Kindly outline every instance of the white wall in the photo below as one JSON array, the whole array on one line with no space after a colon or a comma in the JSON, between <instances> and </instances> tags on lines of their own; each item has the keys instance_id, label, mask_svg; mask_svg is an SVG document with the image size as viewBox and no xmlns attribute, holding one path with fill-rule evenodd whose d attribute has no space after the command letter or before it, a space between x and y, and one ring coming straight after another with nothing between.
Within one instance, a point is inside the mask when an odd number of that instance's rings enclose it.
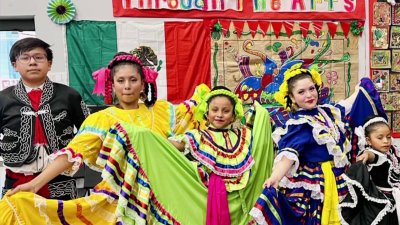
<instances>
[{"instance_id":1,"label":"white wall","mask_svg":"<svg viewBox=\"0 0 400 225\"><path fill-rule=\"evenodd\" d=\"M53 81L55 81L68 84L67 63L67 57L64 49L66 45L65 36L65 26L58 25L52 22L47 15L47 8L48 0L33 0L29 1L23 0L0 0L0 18L6 18L33 17L35 21L35 26L37 37L42 39L49 43L54 53L54 58L52 70L49 75ZM76 8L77 12L76 20L113 20L112 11L112 0L74 0L73 2Z\"/></svg>"}]
</instances>

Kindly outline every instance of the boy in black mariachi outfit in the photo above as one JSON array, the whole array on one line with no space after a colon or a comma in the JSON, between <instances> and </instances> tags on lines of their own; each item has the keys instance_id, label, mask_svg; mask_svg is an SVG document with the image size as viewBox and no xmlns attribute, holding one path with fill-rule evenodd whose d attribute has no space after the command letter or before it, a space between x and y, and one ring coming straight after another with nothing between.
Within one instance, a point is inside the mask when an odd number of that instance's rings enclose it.
<instances>
[{"instance_id":1,"label":"boy in black mariachi outfit","mask_svg":"<svg viewBox=\"0 0 400 225\"><path fill-rule=\"evenodd\" d=\"M36 38L27 38L17 41L10 50L10 60L14 68L21 76L19 83L0 92L0 154L3 158L6 169L6 178L3 193L21 184L27 183L40 173L50 162L52 154L67 145L74 135L74 126L77 130L89 113L88 109L77 91L65 85L50 81L47 75L52 66L53 54L48 43ZM60 175L39 190L34 191L46 198L63 199L71 199L77 197L75 180L71 177Z\"/></svg>"}]
</instances>

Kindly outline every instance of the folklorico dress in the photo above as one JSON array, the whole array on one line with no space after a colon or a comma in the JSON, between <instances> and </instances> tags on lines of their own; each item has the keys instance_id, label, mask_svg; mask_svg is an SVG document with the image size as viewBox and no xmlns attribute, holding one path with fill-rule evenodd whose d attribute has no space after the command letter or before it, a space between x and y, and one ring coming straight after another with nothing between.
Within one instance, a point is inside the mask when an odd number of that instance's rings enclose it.
<instances>
[{"instance_id":1,"label":"folklorico dress","mask_svg":"<svg viewBox=\"0 0 400 225\"><path fill-rule=\"evenodd\" d=\"M351 145L345 135L355 127L360 126L367 117L374 114L376 115L385 113L379 98L379 94L374 87L372 81L367 78L363 78L360 83L360 90L353 104L348 106L343 102L336 105L320 105L311 110L302 110L295 112L282 128L277 128L273 134L273 138L279 149L274 163L280 161L284 155L295 162L279 185L279 192L273 188L265 188L251 211L252 216L256 219L259 224L303 224L311 225L328 224L340 224L340 216L337 208L340 201L345 197L348 192L343 173L349 164L350 153L356 152L355 144ZM352 127L348 127L350 122Z\"/></svg>"},{"instance_id":2,"label":"folklorico dress","mask_svg":"<svg viewBox=\"0 0 400 225\"><path fill-rule=\"evenodd\" d=\"M279 162L284 156L289 159L293 160L294 164L286 175L280 182L280 191L286 198L290 207L288 212L282 212L282 215L277 215L271 214L270 218L266 218L262 212L264 207L268 208L268 201L264 200L263 195L258 199L256 204L251 213L261 225L262 221L275 220L279 221L292 219L283 217L290 215L293 217L298 217L297 224L321 224L322 209L329 209L335 212L330 203L339 201L338 196L343 197L348 193L342 177L345 167L348 163L346 153L351 149L344 133L344 125L341 119L343 116L343 108L339 106L335 107L330 105L323 105L310 110L300 110L294 113L291 119L288 120L283 128L279 128L274 131L273 137L279 148L279 151L275 159L275 163Z\"/></svg>"},{"instance_id":3,"label":"folklorico dress","mask_svg":"<svg viewBox=\"0 0 400 225\"><path fill-rule=\"evenodd\" d=\"M344 177L348 185L349 190L349 194L339 206L342 222L342 224L361 225L394 225L399 224L398 216L400 204L400 178L399 151L393 146L388 153L382 153L371 148L367 148L364 150L373 152L375 155L375 161L366 165L361 162L352 165Z\"/></svg>"},{"instance_id":4,"label":"folklorico dress","mask_svg":"<svg viewBox=\"0 0 400 225\"><path fill-rule=\"evenodd\" d=\"M264 180L270 175L273 158L273 149L269 114L261 105L257 105L255 110L250 110L249 123L255 125L250 129L246 127L238 129L218 130L211 128L203 131L195 130L174 137L185 142L188 152L197 160L191 161L174 147L165 137L165 132L152 133L149 129L134 126L124 114L109 116L85 124L81 132L94 133L101 141L82 140L79 147L73 145L78 142L72 142L64 151L69 153L72 161L77 154L82 154L85 162L102 170L103 181L94 190L90 196L70 201L47 200L31 193L19 193L0 201L0 224L13 224L21 221L26 224L33 220L35 224L50 222L54 224L178 224L202 225L206 223L208 187L214 174L220 174L226 187L226 193L231 223L236 225L255 223L249 212L261 191ZM106 129L100 129L99 125L111 117L122 121ZM167 116L168 110L156 110L163 116ZM152 126L156 131L157 117ZM171 125L167 123L163 126Z\"/></svg>"},{"instance_id":5,"label":"folklorico dress","mask_svg":"<svg viewBox=\"0 0 400 225\"><path fill-rule=\"evenodd\" d=\"M115 224L116 219L115 210L117 203L118 195L105 180L95 187L92 194L88 197L75 199L70 201L52 200L48 200L32 193L22 192L10 197L5 196L0 203L0 224ZM164 137L169 137L172 133L171 127L174 127L174 113L173 106L169 103L165 101L158 101L153 107L147 108L144 104L140 104L139 109L131 110L124 110L113 106L90 115L84 122L81 127L77 136L69 143L67 147L59 151L58 154L67 154L70 161L76 162L71 170L64 173L70 174L78 169L83 156L85 163L97 171L101 171L103 167L96 163L96 160L101 160L104 155L99 154L102 144L111 126L116 123L124 121L138 126L147 127Z\"/></svg>"}]
</instances>

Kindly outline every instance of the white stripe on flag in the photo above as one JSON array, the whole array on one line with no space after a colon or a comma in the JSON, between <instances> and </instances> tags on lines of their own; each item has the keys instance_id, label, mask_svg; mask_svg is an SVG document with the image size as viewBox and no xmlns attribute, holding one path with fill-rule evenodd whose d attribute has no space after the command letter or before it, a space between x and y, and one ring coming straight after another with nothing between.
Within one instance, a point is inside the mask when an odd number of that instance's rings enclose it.
<instances>
[{"instance_id":1,"label":"white stripe on flag","mask_svg":"<svg viewBox=\"0 0 400 225\"><path fill-rule=\"evenodd\" d=\"M158 93L158 99L167 99L167 90L166 67L166 57L165 44L164 25L163 21L156 22L152 22L124 21L116 21L117 41L118 51L123 51L128 52L140 46L147 46L151 47L158 58L158 61L162 60L162 65L157 79Z\"/></svg>"}]
</instances>

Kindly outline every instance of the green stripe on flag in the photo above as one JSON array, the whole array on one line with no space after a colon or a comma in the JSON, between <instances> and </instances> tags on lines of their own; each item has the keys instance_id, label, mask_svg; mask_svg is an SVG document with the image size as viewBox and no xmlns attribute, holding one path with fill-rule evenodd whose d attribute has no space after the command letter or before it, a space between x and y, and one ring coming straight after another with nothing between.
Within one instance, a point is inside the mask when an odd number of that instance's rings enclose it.
<instances>
[{"instance_id":1,"label":"green stripe on flag","mask_svg":"<svg viewBox=\"0 0 400 225\"><path fill-rule=\"evenodd\" d=\"M97 70L108 65L109 62L117 51L117 46L116 23L109 21L72 21L67 24L66 36L67 42L68 59L69 81L69 85L77 90L82 96L86 104L97 105L104 105L103 96L92 95L95 82L92 77L92 73Z\"/></svg>"}]
</instances>

